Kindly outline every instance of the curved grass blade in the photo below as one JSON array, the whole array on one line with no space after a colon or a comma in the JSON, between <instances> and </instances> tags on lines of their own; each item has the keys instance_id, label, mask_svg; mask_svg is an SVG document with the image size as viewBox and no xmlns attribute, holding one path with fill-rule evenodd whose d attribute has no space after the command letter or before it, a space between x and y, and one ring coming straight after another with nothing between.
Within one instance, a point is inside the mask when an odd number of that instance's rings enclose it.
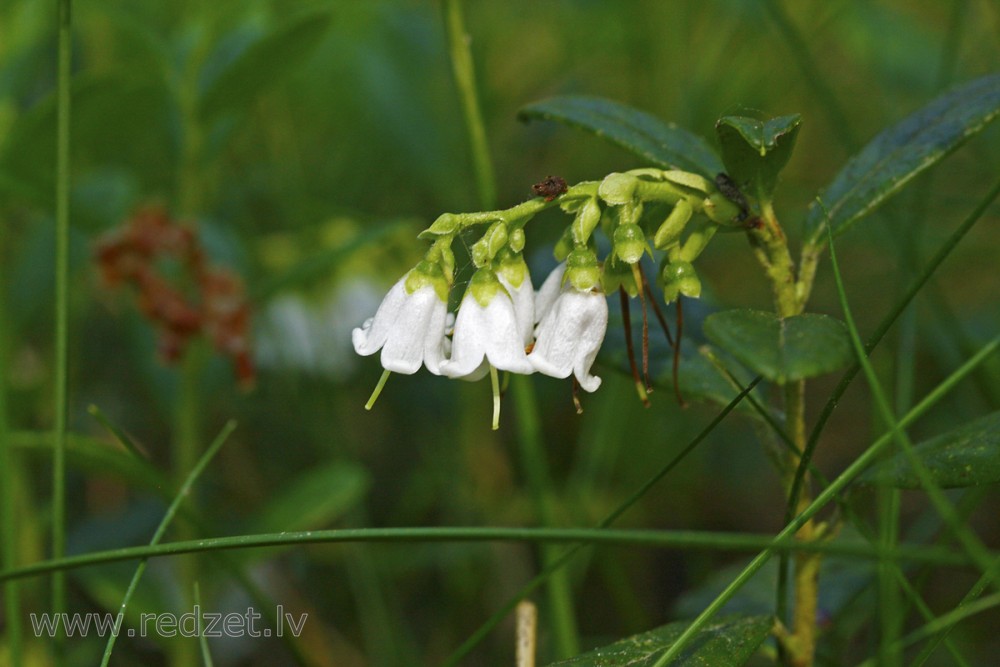
<instances>
[{"instance_id":1,"label":"curved grass blade","mask_svg":"<svg viewBox=\"0 0 1000 667\"><path fill-rule=\"evenodd\" d=\"M967 83L938 98L875 137L866 147L850 159L823 194L822 199L829 212L829 224L834 236L838 236L898 191L915 176L937 163L982 129L1000 113L1000 74L992 74ZM814 246L821 245L828 218L820 206L812 204L805 222L807 243Z\"/></svg>"},{"instance_id":2,"label":"curved grass blade","mask_svg":"<svg viewBox=\"0 0 1000 667\"><path fill-rule=\"evenodd\" d=\"M665 122L650 114L620 103L602 98L586 96L558 96L528 105L519 111L518 116L523 122L537 119L554 121L590 132L613 143L661 168L680 168L697 172L711 179L724 170L721 159L704 139L672 123Z\"/></svg>"},{"instance_id":3,"label":"curved grass blade","mask_svg":"<svg viewBox=\"0 0 1000 667\"><path fill-rule=\"evenodd\" d=\"M159 543L183 502L187 498L194 483L204 470L235 428L235 422L230 420L187 475L183 482L150 541L150 546L154 546ZM141 578L146 568L147 559L142 559L139 564L127 589L119 609L119 618L124 618L124 613ZM118 632L111 634L106 645L101 666L106 667L109 663Z\"/></svg>"}]
</instances>

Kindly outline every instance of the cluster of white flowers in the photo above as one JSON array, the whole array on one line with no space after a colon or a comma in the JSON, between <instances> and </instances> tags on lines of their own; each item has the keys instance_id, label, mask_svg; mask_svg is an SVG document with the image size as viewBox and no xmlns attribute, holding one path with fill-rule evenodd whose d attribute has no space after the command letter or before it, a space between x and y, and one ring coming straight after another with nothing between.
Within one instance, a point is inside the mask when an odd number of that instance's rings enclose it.
<instances>
[{"instance_id":1,"label":"cluster of white flowers","mask_svg":"<svg viewBox=\"0 0 1000 667\"><path fill-rule=\"evenodd\" d=\"M602 380L589 372L606 334L608 315L607 299L598 286L580 290L566 279L566 262L552 271L536 295L526 266L504 265L498 270L480 267L472 277L453 322L447 310L447 293L441 294L431 277L422 275L420 266L410 271L392 287L373 317L351 333L356 353L368 356L381 350L381 364L387 371L412 375L423 365L433 374L468 380L481 379L490 368L523 374L540 373L562 379L574 374L581 387L590 392L597 390Z\"/></svg>"},{"instance_id":2,"label":"cluster of white flowers","mask_svg":"<svg viewBox=\"0 0 1000 667\"><path fill-rule=\"evenodd\" d=\"M644 256L663 251L663 264L658 281L666 301L699 296L701 284L692 265L719 227L735 221L740 210L703 176L674 170L639 169L610 175L599 182L584 182L568 188L561 179L547 179L538 197L505 210L459 214L442 214L419 238L434 240L424 259L393 286L372 318L351 333L356 353L367 356L380 351L384 375L367 406L371 406L389 372L413 374L423 365L433 374L474 381L490 373L494 389L494 429L498 423L499 401L497 370L523 374L539 373L559 378L573 376L581 388L593 393L602 381L590 371L606 334L608 319L607 293L618 290L635 297L649 290L639 264ZM559 265L535 293L523 254L525 242L524 227L538 212L555 205L575 217L554 249ZM454 317L448 311L448 297L454 281L455 265L451 244L466 229L486 225L485 233L471 247L471 261L476 268ZM599 262L592 233L599 228L611 242L611 252ZM662 218L663 204L670 212Z\"/></svg>"}]
</instances>

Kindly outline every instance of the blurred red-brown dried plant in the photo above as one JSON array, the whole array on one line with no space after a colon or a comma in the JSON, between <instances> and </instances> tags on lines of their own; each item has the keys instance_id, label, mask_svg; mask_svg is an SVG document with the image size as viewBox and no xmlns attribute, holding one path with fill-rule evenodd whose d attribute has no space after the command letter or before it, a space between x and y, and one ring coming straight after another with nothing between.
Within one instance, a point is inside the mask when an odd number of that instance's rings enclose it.
<instances>
[{"instance_id":1,"label":"blurred red-brown dried plant","mask_svg":"<svg viewBox=\"0 0 1000 667\"><path fill-rule=\"evenodd\" d=\"M254 383L255 371L249 339L250 311L242 280L236 273L207 264L195 230L172 219L161 206L149 206L139 210L121 226L102 235L95 244L94 257L104 282L111 288L127 283L137 289L137 307L159 332L159 352L166 363L175 363L180 360L190 340L200 334L206 336L218 351L233 358L237 380L243 388L249 388ZM179 266L178 276L167 277L162 271L171 261Z\"/></svg>"}]
</instances>

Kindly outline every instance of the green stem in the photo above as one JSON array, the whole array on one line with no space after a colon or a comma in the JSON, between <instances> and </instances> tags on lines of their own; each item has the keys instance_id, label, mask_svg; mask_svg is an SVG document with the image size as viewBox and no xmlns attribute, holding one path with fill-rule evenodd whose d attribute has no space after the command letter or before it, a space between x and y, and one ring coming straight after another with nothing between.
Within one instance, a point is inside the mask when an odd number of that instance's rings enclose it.
<instances>
[{"instance_id":1,"label":"green stem","mask_svg":"<svg viewBox=\"0 0 1000 667\"><path fill-rule=\"evenodd\" d=\"M18 538L15 485L15 465L15 457L9 437L7 400L8 352L7 323L4 298L0 295L0 513L0 541L0 564L5 569L16 567ZM10 664L21 665L22 645L22 630L19 587L16 582L9 582L3 588L7 646ZM0 294L6 295L7 285L0 272ZM0 246L0 270L4 267L4 249ZM5 236L0 232L0 245Z\"/></svg>"},{"instance_id":2,"label":"green stem","mask_svg":"<svg viewBox=\"0 0 1000 667\"><path fill-rule=\"evenodd\" d=\"M180 382L176 398L173 435L173 456L172 469L175 487L182 488L192 470L196 469L200 455L200 397L199 385L203 354L202 346L195 342L184 355L179 373ZM198 580L199 566L197 556L193 554L177 559L178 590L182 611L191 608L194 583ZM195 642L180 640L171 645L171 662L178 667L195 664L197 658L198 646ZM197 536L194 526L190 523L181 521L177 528L178 540L193 539ZM185 494L181 499L186 499L189 494Z\"/></svg>"},{"instance_id":3,"label":"green stem","mask_svg":"<svg viewBox=\"0 0 1000 667\"><path fill-rule=\"evenodd\" d=\"M170 542L93 552L43 561L0 572L0 582L86 567L139 559L234 550L316 544L365 543L462 543L487 542L571 544L576 543L613 546L637 546L673 550L747 552L766 548L772 552L793 552L803 550L868 560L884 558L943 567L966 568L970 562L968 556L948 549L921 544L899 545L887 553L878 546L859 541L803 544L792 535L805 517L798 517L778 535L703 531L583 528L440 527L336 529L241 535ZM838 478L833 492L824 491L807 510L807 515L812 516L850 481ZM942 397L936 393L908 415L904 423L909 424ZM873 460L867 452L863 464L853 465L845 472L852 480ZM987 353L995 352L1000 345L1000 336L988 345ZM891 436L887 434L872 446L880 451ZM982 352L962 368L982 361ZM966 371L961 370L952 376L962 380Z\"/></svg>"},{"instance_id":4,"label":"green stem","mask_svg":"<svg viewBox=\"0 0 1000 667\"><path fill-rule=\"evenodd\" d=\"M546 462L536 397L531 377L515 374L511 381L518 419L518 444L536 514L544 526L551 527L556 523L556 511L553 499L552 483ZM549 582L547 592L551 607L554 635L559 659L571 657L579 653L579 642L570 582L568 573L564 568L552 575ZM558 553L551 547L542 547L543 565L547 567L558 559Z\"/></svg>"},{"instance_id":5,"label":"green stem","mask_svg":"<svg viewBox=\"0 0 1000 667\"><path fill-rule=\"evenodd\" d=\"M174 498L149 542L150 546L157 546L190 492L194 484L235 428L235 421L229 421L198 461L188 472L179 486ZM119 617L124 618L128 605L146 569L147 559L142 559L135 571L119 607ZM113 632L107 642L100 667L107 667L118 635Z\"/></svg>"},{"instance_id":6,"label":"green stem","mask_svg":"<svg viewBox=\"0 0 1000 667\"><path fill-rule=\"evenodd\" d=\"M774 537L776 543L785 541L792 537L805 523L809 521L879 457L886 446L892 442L894 431L880 437L859 456L799 514ZM771 558L777 550L769 546L756 556L751 562L699 615L674 642L652 667L663 667L682 652L705 626L719 611ZM983 362L1000 348L1000 335L991 340L964 364L941 383L898 422L898 428L906 428L939 401Z\"/></svg>"},{"instance_id":7,"label":"green stem","mask_svg":"<svg viewBox=\"0 0 1000 667\"><path fill-rule=\"evenodd\" d=\"M469 45L471 39L465 28L461 4L461 0L444 0L443 7L449 54L471 144L474 170L480 202L483 208L494 208L496 201L495 180L491 158L478 98L476 91L474 67Z\"/></svg>"},{"instance_id":8,"label":"green stem","mask_svg":"<svg viewBox=\"0 0 1000 667\"><path fill-rule=\"evenodd\" d=\"M55 320L55 374L54 405L55 415L52 481L52 542L51 549L54 559L64 556L66 548L66 506L65 455L68 403L68 335L70 163L71 65L72 41L71 0L58 0L58 60L57 107L56 199ZM58 614L66 611L66 586L64 574L58 571L52 578L52 613ZM57 665L63 662L64 639L57 636L54 644Z\"/></svg>"}]
</instances>

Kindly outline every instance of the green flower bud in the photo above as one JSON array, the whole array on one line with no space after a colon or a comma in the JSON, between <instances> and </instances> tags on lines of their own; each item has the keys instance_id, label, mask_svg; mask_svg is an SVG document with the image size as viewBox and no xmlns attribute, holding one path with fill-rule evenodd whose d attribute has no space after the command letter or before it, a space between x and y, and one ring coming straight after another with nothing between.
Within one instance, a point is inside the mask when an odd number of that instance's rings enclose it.
<instances>
[{"instance_id":1,"label":"green flower bud","mask_svg":"<svg viewBox=\"0 0 1000 667\"><path fill-rule=\"evenodd\" d=\"M508 237L508 245L513 252L520 253L524 249L526 238L523 228L519 227L514 228L509 230Z\"/></svg>"},{"instance_id":2,"label":"green flower bud","mask_svg":"<svg viewBox=\"0 0 1000 667\"><path fill-rule=\"evenodd\" d=\"M631 297L636 297L639 293L639 287L636 282L632 265L624 262L613 256L610 260L605 262L602 280L605 294L612 294L620 288L624 288L627 294Z\"/></svg>"},{"instance_id":3,"label":"green flower bud","mask_svg":"<svg viewBox=\"0 0 1000 667\"><path fill-rule=\"evenodd\" d=\"M585 246L577 246L569 254L566 260L567 267L566 272L567 278L576 289L583 291L589 291L600 283L602 271L595 254L591 249Z\"/></svg>"},{"instance_id":4,"label":"green flower bud","mask_svg":"<svg viewBox=\"0 0 1000 667\"><path fill-rule=\"evenodd\" d=\"M490 256L488 242L486 235L474 243L471 247L470 252L473 263L476 267L480 268L489 264L490 260Z\"/></svg>"},{"instance_id":5,"label":"green flower bud","mask_svg":"<svg viewBox=\"0 0 1000 667\"><path fill-rule=\"evenodd\" d=\"M731 201L720 192L715 192L703 201L703 210L706 216L714 222L725 225L734 225L739 221L742 213L739 206Z\"/></svg>"},{"instance_id":6,"label":"green flower bud","mask_svg":"<svg viewBox=\"0 0 1000 667\"><path fill-rule=\"evenodd\" d=\"M598 189L599 196L607 203L611 205L620 205L632 202L636 188L639 182L637 178L629 174L617 173L612 173L605 177L602 181Z\"/></svg>"},{"instance_id":7,"label":"green flower bud","mask_svg":"<svg viewBox=\"0 0 1000 667\"><path fill-rule=\"evenodd\" d=\"M508 237L508 232L506 224L502 221L498 221L489 227L484 237L487 241L488 254L491 259L496 256L500 249L507 245Z\"/></svg>"},{"instance_id":8,"label":"green flower bud","mask_svg":"<svg viewBox=\"0 0 1000 667\"><path fill-rule=\"evenodd\" d=\"M637 224L631 223L629 224L622 224L615 230L613 238L614 247L613 254L627 264L634 264L640 260L643 254L648 248L643 231Z\"/></svg>"},{"instance_id":9,"label":"green flower bud","mask_svg":"<svg viewBox=\"0 0 1000 667\"><path fill-rule=\"evenodd\" d=\"M701 192L706 194L715 190L715 185L699 174L678 170L669 170L663 172L664 179L672 183Z\"/></svg>"},{"instance_id":10,"label":"green flower bud","mask_svg":"<svg viewBox=\"0 0 1000 667\"><path fill-rule=\"evenodd\" d=\"M677 299L678 295L682 295L695 298L701 297L701 283L694 268L690 263L682 261L674 261L666 264L661 273L661 283L664 295L664 300L668 304Z\"/></svg>"},{"instance_id":11,"label":"green flower bud","mask_svg":"<svg viewBox=\"0 0 1000 667\"><path fill-rule=\"evenodd\" d=\"M655 248L662 250L678 243L680 236L692 215L693 209L687 201L682 199L678 201L666 219L656 231L653 242Z\"/></svg>"}]
</instances>

